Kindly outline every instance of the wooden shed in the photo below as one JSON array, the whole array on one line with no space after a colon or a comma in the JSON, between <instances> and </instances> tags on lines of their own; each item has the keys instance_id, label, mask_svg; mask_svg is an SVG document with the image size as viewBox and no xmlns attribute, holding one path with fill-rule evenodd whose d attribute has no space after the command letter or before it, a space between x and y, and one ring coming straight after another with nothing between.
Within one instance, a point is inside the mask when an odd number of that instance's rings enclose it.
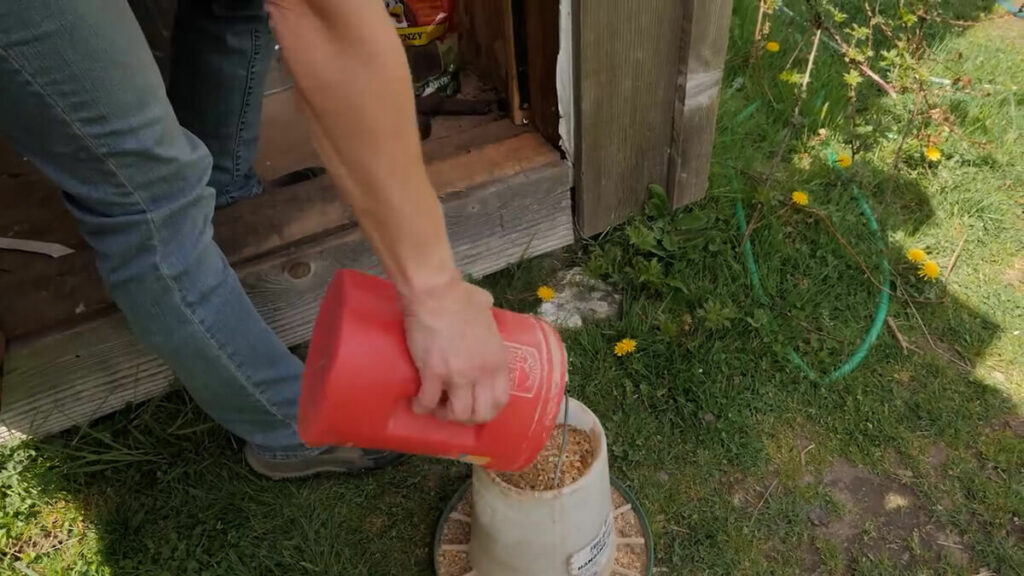
<instances>
[{"instance_id":1,"label":"wooden shed","mask_svg":"<svg viewBox=\"0 0 1024 576\"><path fill-rule=\"evenodd\" d=\"M458 16L460 50L464 65L461 100L487 99L501 101L500 112L434 116L424 150L431 178L441 197L458 263L467 274L484 275L526 257L554 250L619 223L643 205L648 183L662 184L677 205L697 200L705 194L732 0L462 0ZM0 441L53 433L164 392L174 379L168 368L137 342L104 291L89 248L80 237L56 187L4 143L0 142L0 239L60 244L74 252L57 257L0 248ZM216 212L215 235L260 313L288 346L307 340L326 284L339 266L375 270L377 262L323 172L296 107L287 72L277 61L264 95L263 138L257 169L270 186L264 195ZM158 61L166 58L174 0L133 1Z\"/></svg>"}]
</instances>

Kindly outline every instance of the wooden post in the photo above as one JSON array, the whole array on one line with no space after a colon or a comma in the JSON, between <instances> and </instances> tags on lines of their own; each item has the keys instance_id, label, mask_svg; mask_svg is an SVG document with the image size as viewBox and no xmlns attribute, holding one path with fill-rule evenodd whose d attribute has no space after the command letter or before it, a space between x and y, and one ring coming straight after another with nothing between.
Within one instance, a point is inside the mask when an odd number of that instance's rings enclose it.
<instances>
[{"instance_id":1,"label":"wooden post","mask_svg":"<svg viewBox=\"0 0 1024 576\"><path fill-rule=\"evenodd\" d=\"M576 182L575 204L578 226L584 235L592 235L620 222L644 204L648 184L666 185L668 177L668 153L673 144L672 120L680 62L683 5L697 0L576 0L573 4L576 36Z\"/></svg>"},{"instance_id":2,"label":"wooden post","mask_svg":"<svg viewBox=\"0 0 1024 576\"><path fill-rule=\"evenodd\" d=\"M683 0L683 34L675 109L669 169L669 194L676 206L696 201L706 195L715 135L716 121L723 71L726 57L733 0Z\"/></svg>"},{"instance_id":3,"label":"wooden post","mask_svg":"<svg viewBox=\"0 0 1024 576\"><path fill-rule=\"evenodd\" d=\"M6 348L6 340L3 332L0 332L0 408L2 408L2 400L3 396L2 392L3 388L3 371L4 359Z\"/></svg>"},{"instance_id":4,"label":"wooden post","mask_svg":"<svg viewBox=\"0 0 1024 576\"><path fill-rule=\"evenodd\" d=\"M515 125L524 125L530 123L530 115L528 110L524 110L522 106L523 101L522 88L519 81L519 70L520 64L517 52L517 33L516 29L517 23L514 11L522 8L522 0L506 0L504 7L504 24L505 32L504 43L507 63L505 72L507 76L509 116ZM524 27L526 22L518 22L519 26Z\"/></svg>"}]
</instances>

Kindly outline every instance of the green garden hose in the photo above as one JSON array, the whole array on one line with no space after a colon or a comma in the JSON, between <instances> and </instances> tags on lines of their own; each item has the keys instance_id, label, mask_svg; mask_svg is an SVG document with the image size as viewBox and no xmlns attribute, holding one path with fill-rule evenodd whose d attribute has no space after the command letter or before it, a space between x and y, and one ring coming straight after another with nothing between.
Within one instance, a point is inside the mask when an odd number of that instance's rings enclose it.
<instances>
[{"instance_id":1,"label":"green garden hose","mask_svg":"<svg viewBox=\"0 0 1024 576\"><path fill-rule=\"evenodd\" d=\"M884 241L875 216L858 186L851 183L852 194L866 220L881 254L880 262L882 268L880 285L886 288L881 290L871 326L859 346L846 362L826 376L820 377L791 346L786 348L786 356L808 377L814 381L825 383L832 383L852 373L864 360L875 343L885 323L890 302L891 271ZM741 245L750 282L755 296L765 304L769 301L762 284L749 237ZM746 234L747 224L742 199L737 197L735 207L738 229L741 236ZM830 153L830 163L839 170L835 153ZM735 187L736 183L735 171L731 174Z\"/></svg>"}]
</instances>

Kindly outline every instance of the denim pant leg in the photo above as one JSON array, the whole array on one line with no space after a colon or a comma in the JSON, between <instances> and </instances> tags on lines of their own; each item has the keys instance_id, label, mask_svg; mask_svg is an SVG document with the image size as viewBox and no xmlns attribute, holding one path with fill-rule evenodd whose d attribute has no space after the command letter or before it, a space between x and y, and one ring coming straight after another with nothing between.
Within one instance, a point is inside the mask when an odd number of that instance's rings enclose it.
<instances>
[{"instance_id":1,"label":"denim pant leg","mask_svg":"<svg viewBox=\"0 0 1024 576\"><path fill-rule=\"evenodd\" d=\"M98 266L110 292L138 337L167 361L197 401L213 418L269 455L282 458L312 453L298 439L295 425L301 366L259 317L211 235L215 193L208 185L211 156L200 140L180 126L170 106L159 72L125 0L4 0L0 8L0 132L60 186L85 238L96 252Z\"/></svg>"},{"instance_id":2,"label":"denim pant leg","mask_svg":"<svg viewBox=\"0 0 1024 576\"><path fill-rule=\"evenodd\" d=\"M200 138L210 151L214 161L209 184L217 192L217 207L261 193L262 185L253 168L253 162L258 148L263 89L274 46L263 0L179 0L173 38L173 51L169 95L181 125Z\"/></svg>"}]
</instances>

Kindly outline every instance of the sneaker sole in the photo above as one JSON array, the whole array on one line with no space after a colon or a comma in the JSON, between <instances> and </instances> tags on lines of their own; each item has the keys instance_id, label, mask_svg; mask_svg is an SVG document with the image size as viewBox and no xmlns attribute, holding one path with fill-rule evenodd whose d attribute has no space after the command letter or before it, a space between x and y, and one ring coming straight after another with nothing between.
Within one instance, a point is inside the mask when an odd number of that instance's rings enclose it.
<instances>
[{"instance_id":1,"label":"sneaker sole","mask_svg":"<svg viewBox=\"0 0 1024 576\"><path fill-rule=\"evenodd\" d=\"M305 478L320 474L331 473L349 475L365 474L394 467L404 462L409 456L401 455L390 461L377 465L370 465L358 468L346 467L328 464L315 465L298 472L282 472L267 470L260 462L254 461L246 451L245 460L251 469L260 475L275 481L282 480Z\"/></svg>"}]
</instances>

